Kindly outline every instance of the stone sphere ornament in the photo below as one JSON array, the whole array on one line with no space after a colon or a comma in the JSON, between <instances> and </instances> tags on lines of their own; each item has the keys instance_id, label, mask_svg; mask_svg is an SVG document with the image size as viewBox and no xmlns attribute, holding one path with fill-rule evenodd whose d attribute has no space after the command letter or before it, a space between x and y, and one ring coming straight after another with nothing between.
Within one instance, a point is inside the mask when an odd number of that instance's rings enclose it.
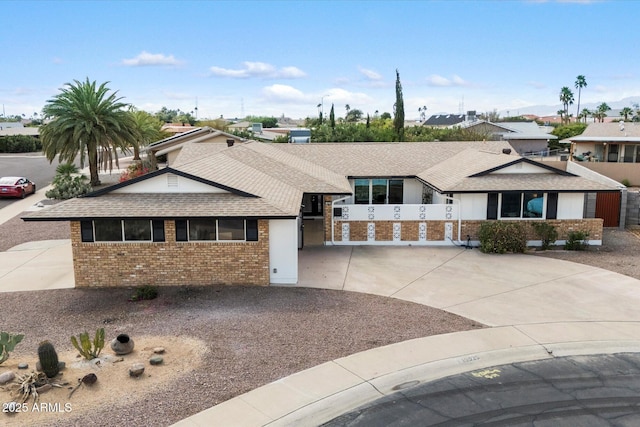
<instances>
[{"instance_id":1,"label":"stone sphere ornament","mask_svg":"<svg viewBox=\"0 0 640 427\"><path fill-rule=\"evenodd\" d=\"M128 354L132 352L134 348L134 341L126 334L119 334L116 338L112 340L110 345L112 350L114 351L116 355L124 355Z\"/></svg>"}]
</instances>

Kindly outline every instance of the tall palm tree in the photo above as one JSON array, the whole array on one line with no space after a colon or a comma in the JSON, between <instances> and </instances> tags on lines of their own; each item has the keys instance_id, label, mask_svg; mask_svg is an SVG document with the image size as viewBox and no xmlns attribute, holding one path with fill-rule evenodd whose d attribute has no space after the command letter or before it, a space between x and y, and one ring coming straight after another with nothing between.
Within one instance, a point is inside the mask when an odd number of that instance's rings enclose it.
<instances>
[{"instance_id":1,"label":"tall palm tree","mask_svg":"<svg viewBox=\"0 0 640 427\"><path fill-rule=\"evenodd\" d=\"M163 133L161 129L163 124L160 120L146 111L138 110L132 107L130 111L138 137L136 140L132 141L134 156L133 160L140 160L140 149L152 142L162 139Z\"/></svg>"},{"instance_id":2,"label":"tall palm tree","mask_svg":"<svg viewBox=\"0 0 640 427\"><path fill-rule=\"evenodd\" d=\"M599 122L603 122L605 117L607 116L606 112L611 110L611 108L607 103L603 102L597 106L597 109Z\"/></svg>"},{"instance_id":3,"label":"tall palm tree","mask_svg":"<svg viewBox=\"0 0 640 427\"><path fill-rule=\"evenodd\" d=\"M86 156L88 158L91 186L100 185L98 172L100 168L112 170L114 161L119 168L117 149L128 152L128 148L138 137L131 114L127 110L129 105L121 102L122 97L117 97L117 92L110 93L106 82L98 86L87 78L83 83L75 79L73 84L66 83L59 94L48 100L43 109L44 116L53 120L42 127L40 133L44 154L51 163L57 154L60 162L73 162L79 153L81 167L84 167Z\"/></svg>"},{"instance_id":4,"label":"tall palm tree","mask_svg":"<svg viewBox=\"0 0 640 427\"><path fill-rule=\"evenodd\" d=\"M566 86L561 88L561 92L560 93L559 98L563 105L564 113L564 122L568 123L569 117L568 106L573 104L574 98L574 93Z\"/></svg>"},{"instance_id":5,"label":"tall palm tree","mask_svg":"<svg viewBox=\"0 0 640 427\"><path fill-rule=\"evenodd\" d=\"M577 112L576 114L577 118L580 111L580 107L581 89L588 86L584 75L577 75L575 83L575 87L578 91L578 95Z\"/></svg>"},{"instance_id":6,"label":"tall palm tree","mask_svg":"<svg viewBox=\"0 0 640 427\"><path fill-rule=\"evenodd\" d=\"M585 108L583 108L581 114L580 112L580 116L584 121L584 123L587 123L587 120L588 116L592 114L592 113L589 109Z\"/></svg>"},{"instance_id":7,"label":"tall palm tree","mask_svg":"<svg viewBox=\"0 0 640 427\"><path fill-rule=\"evenodd\" d=\"M620 114L622 116L623 116L625 121L627 121L629 115L633 114L633 110L629 107L625 107L621 109Z\"/></svg>"}]
</instances>

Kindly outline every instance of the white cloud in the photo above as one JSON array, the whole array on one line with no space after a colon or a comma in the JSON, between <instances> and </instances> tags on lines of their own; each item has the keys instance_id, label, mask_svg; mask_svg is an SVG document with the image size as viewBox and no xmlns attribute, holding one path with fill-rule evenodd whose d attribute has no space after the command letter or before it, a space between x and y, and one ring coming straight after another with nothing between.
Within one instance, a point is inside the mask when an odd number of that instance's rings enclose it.
<instances>
[{"instance_id":1,"label":"white cloud","mask_svg":"<svg viewBox=\"0 0 640 427\"><path fill-rule=\"evenodd\" d=\"M382 79L382 76L378 73L372 70L367 69L360 67L358 67L359 71L369 80L378 81Z\"/></svg>"},{"instance_id":2,"label":"white cloud","mask_svg":"<svg viewBox=\"0 0 640 427\"><path fill-rule=\"evenodd\" d=\"M278 84L273 85L269 86L262 89L263 95L268 99L272 101L289 102L307 102L309 98L305 96L303 92L291 86Z\"/></svg>"},{"instance_id":3,"label":"white cloud","mask_svg":"<svg viewBox=\"0 0 640 427\"><path fill-rule=\"evenodd\" d=\"M293 66L284 67L279 69L269 63L244 61L246 62L243 62L244 68L236 69L228 69L216 66L209 67L212 75L220 77L235 78L259 78L272 79L279 78L292 79L305 77L306 73L298 68Z\"/></svg>"},{"instance_id":4,"label":"white cloud","mask_svg":"<svg viewBox=\"0 0 640 427\"><path fill-rule=\"evenodd\" d=\"M175 66L180 64L181 62L175 59L174 55L154 54L144 51L140 53L140 54L133 58L127 59L122 59L122 65L129 66Z\"/></svg>"},{"instance_id":5,"label":"white cloud","mask_svg":"<svg viewBox=\"0 0 640 427\"><path fill-rule=\"evenodd\" d=\"M458 87L465 86L470 86L470 83L459 76L454 74L451 78L447 78L436 74L427 77L427 82L430 86L445 87L449 87L454 86Z\"/></svg>"}]
</instances>

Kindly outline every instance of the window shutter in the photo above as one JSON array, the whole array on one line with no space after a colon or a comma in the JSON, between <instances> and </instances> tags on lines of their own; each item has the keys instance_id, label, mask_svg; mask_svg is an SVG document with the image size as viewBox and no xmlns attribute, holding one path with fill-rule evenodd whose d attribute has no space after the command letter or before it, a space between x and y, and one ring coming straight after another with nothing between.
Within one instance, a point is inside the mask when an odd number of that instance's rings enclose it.
<instances>
[{"instance_id":1,"label":"window shutter","mask_svg":"<svg viewBox=\"0 0 640 427\"><path fill-rule=\"evenodd\" d=\"M164 220L152 220L152 232L153 236L152 238L154 242L164 242L165 240Z\"/></svg>"},{"instance_id":2,"label":"window shutter","mask_svg":"<svg viewBox=\"0 0 640 427\"><path fill-rule=\"evenodd\" d=\"M494 220L498 218L498 193L488 193L487 206L487 219L490 220Z\"/></svg>"},{"instance_id":3,"label":"window shutter","mask_svg":"<svg viewBox=\"0 0 640 427\"><path fill-rule=\"evenodd\" d=\"M81 241L84 242L94 242L93 227L93 222L91 221L80 221L81 231Z\"/></svg>"},{"instance_id":4,"label":"window shutter","mask_svg":"<svg viewBox=\"0 0 640 427\"><path fill-rule=\"evenodd\" d=\"M176 220L175 222L176 236L176 241L188 241L187 236L187 220Z\"/></svg>"},{"instance_id":5,"label":"window shutter","mask_svg":"<svg viewBox=\"0 0 640 427\"><path fill-rule=\"evenodd\" d=\"M246 241L258 241L258 221L254 219L255 220L246 220Z\"/></svg>"},{"instance_id":6,"label":"window shutter","mask_svg":"<svg viewBox=\"0 0 640 427\"><path fill-rule=\"evenodd\" d=\"M548 193L547 196L547 204L546 219L557 219L557 211L558 197L558 193L556 192L552 192L554 193Z\"/></svg>"}]
</instances>

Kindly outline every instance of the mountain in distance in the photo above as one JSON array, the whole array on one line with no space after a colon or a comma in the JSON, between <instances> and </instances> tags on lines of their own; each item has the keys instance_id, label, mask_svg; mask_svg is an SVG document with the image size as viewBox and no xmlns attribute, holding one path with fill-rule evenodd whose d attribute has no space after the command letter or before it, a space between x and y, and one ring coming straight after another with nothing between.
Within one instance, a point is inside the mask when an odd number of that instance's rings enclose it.
<instances>
[{"instance_id":1,"label":"mountain in distance","mask_svg":"<svg viewBox=\"0 0 640 427\"><path fill-rule=\"evenodd\" d=\"M563 104L558 104L554 105L538 105L514 109L508 110L499 110L500 117L507 117L507 112L509 116L513 116L529 114L533 114L539 116L545 116L556 115L559 110L563 109ZM603 102L606 102L611 108L613 112L619 112L622 108L627 107L633 108L633 104L640 103L640 95L636 96L626 97L618 101L605 101L585 103L581 101L580 106L580 110L586 108L590 110L595 110L597 106ZM575 103L569 106L569 113L575 116L577 105L577 94ZM611 111L607 114L611 115Z\"/></svg>"}]
</instances>

